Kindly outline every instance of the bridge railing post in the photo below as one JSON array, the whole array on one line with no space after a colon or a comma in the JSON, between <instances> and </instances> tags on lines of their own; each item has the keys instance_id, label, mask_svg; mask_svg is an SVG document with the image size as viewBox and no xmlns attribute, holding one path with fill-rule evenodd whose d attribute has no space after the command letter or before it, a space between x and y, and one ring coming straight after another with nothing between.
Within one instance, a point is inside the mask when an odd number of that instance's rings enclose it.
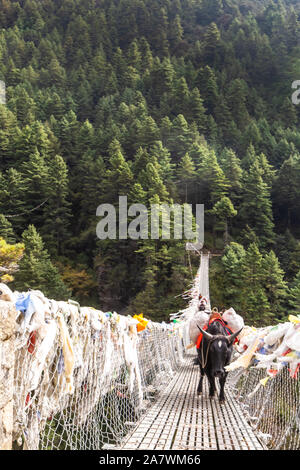
<instances>
[{"instance_id":1,"label":"bridge railing post","mask_svg":"<svg viewBox=\"0 0 300 470\"><path fill-rule=\"evenodd\" d=\"M12 446L13 420L13 411L14 379L14 365L15 361L14 346L14 336L16 312L14 305L9 302L0 300L0 450L10 450Z\"/></svg>"}]
</instances>

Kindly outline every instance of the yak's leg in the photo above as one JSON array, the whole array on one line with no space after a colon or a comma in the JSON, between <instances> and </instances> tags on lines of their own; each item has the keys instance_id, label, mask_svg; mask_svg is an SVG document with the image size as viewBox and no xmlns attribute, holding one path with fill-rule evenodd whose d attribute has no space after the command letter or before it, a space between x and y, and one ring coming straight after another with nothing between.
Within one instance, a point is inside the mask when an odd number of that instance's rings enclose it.
<instances>
[{"instance_id":1,"label":"yak's leg","mask_svg":"<svg viewBox=\"0 0 300 470\"><path fill-rule=\"evenodd\" d=\"M206 377L208 377L209 383L210 384L209 391L209 397L212 398L214 396L216 388L215 385L215 377L210 374Z\"/></svg>"},{"instance_id":2,"label":"yak's leg","mask_svg":"<svg viewBox=\"0 0 300 470\"><path fill-rule=\"evenodd\" d=\"M204 371L201 366L200 364L200 378L197 390L197 394L200 395L202 392L202 386L204 375Z\"/></svg>"},{"instance_id":3,"label":"yak's leg","mask_svg":"<svg viewBox=\"0 0 300 470\"><path fill-rule=\"evenodd\" d=\"M219 378L220 390L219 399L220 403L224 403L225 400L224 389L225 384L227 376L227 372L223 377Z\"/></svg>"}]
</instances>

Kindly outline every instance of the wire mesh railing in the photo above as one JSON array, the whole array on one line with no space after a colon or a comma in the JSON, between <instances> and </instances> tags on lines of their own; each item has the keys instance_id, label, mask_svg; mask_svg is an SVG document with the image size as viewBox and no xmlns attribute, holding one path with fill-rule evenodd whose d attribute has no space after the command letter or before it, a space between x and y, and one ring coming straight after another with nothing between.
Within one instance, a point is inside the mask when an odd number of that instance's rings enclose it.
<instances>
[{"instance_id":1,"label":"wire mesh railing","mask_svg":"<svg viewBox=\"0 0 300 470\"><path fill-rule=\"evenodd\" d=\"M117 445L152 403L160 389L166 385L180 366L183 350L179 329L172 325L149 322L146 329L137 333L136 325L132 318L79 307L62 302L56 303L57 311L52 311L36 331L23 331L22 320L16 333L16 348L14 398L15 417L13 438L15 449L66 449L70 450L99 449Z\"/></svg>"},{"instance_id":2,"label":"wire mesh railing","mask_svg":"<svg viewBox=\"0 0 300 470\"><path fill-rule=\"evenodd\" d=\"M268 449L279 450L300 450L300 378L292 377L288 366L283 367L276 375L268 380L266 380L266 370L250 366L247 370L241 369L229 373L228 383L231 391L240 404L246 418L256 432L257 435Z\"/></svg>"}]
</instances>

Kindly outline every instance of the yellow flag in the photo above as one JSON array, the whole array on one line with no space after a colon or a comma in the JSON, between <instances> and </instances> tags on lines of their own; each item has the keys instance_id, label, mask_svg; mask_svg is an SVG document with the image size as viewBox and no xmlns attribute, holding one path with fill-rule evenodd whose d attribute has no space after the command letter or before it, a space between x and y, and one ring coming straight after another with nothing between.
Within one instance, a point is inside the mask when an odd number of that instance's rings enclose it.
<instances>
[{"instance_id":1,"label":"yellow flag","mask_svg":"<svg viewBox=\"0 0 300 470\"><path fill-rule=\"evenodd\" d=\"M288 320L293 323L296 324L300 323L300 318L297 316L293 315L289 315Z\"/></svg>"},{"instance_id":2,"label":"yellow flag","mask_svg":"<svg viewBox=\"0 0 300 470\"><path fill-rule=\"evenodd\" d=\"M264 386L265 386L270 378L270 376L266 376L266 377L260 380L260 383Z\"/></svg>"}]
</instances>

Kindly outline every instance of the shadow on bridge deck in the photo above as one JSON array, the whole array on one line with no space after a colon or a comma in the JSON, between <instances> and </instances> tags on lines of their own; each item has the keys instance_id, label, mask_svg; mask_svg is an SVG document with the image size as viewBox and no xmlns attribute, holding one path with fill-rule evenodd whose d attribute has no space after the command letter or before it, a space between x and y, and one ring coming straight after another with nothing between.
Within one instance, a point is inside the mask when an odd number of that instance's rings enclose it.
<instances>
[{"instance_id":1,"label":"shadow on bridge deck","mask_svg":"<svg viewBox=\"0 0 300 470\"><path fill-rule=\"evenodd\" d=\"M211 401L208 397L208 390L207 379L204 380L203 394L198 397L196 392L199 376L199 368L193 364L194 356L190 356L186 359L186 363L169 384L160 394L156 403L147 411L133 431L124 441L119 449L130 450L241 450L264 450L263 446L255 436L250 426L246 421L238 404L230 394L230 389L227 388L225 404L220 405L217 396Z\"/></svg>"}]
</instances>

